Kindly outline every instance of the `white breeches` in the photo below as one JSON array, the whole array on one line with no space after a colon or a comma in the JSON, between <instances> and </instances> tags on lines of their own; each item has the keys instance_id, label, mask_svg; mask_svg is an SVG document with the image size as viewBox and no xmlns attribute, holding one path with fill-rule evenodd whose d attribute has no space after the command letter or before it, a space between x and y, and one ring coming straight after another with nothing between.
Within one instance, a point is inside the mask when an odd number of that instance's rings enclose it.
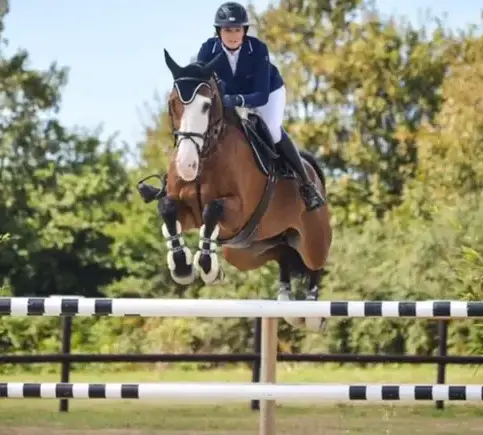
<instances>
[{"instance_id":1,"label":"white breeches","mask_svg":"<svg viewBox=\"0 0 483 435\"><path fill-rule=\"evenodd\" d=\"M265 122L271 134L274 144L280 141L282 137L282 125L284 116L286 101L286 90L284 85L270 94L267 103L263 106L256 107L255 110Z\"/></svg>"}]
</instances>

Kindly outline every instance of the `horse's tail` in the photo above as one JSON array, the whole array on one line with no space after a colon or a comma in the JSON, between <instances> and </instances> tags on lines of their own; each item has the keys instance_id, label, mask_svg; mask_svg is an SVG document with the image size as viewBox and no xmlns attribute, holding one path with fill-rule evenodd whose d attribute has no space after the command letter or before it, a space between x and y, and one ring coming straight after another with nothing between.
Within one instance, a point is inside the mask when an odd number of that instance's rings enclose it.
<instances>
[{"instance_id":1,"label":"horse's tail","mask_svg":"<svg viewBox=\"0 0 483 435\"><path fill-rule=\"evenodd\" d=\"M309 162L313 168L320 180L322 184L324 189L326 188L326 181L325 176L322 169L317 160L313 154L305 150L300 150L299 152L302 158L303 158Z\"/></svg>"}]
</instances>

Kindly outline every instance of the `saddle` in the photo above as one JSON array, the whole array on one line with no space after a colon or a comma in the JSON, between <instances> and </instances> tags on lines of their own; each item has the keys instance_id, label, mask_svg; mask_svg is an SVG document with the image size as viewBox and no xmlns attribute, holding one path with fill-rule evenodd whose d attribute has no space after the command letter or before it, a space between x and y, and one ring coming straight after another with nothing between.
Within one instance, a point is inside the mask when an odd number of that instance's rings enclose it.
<instances>
[{"instance_id":1,"label":"saddle","mask_svg":"<svg viewBox=\"0 0 483 435\"><path fill-rule=\"evenodd\" d=\"M293 169L283 156L279 152L276 148L275 144L272 139L270 132L266 124L260 116L256 113L243 108L236 108L235 113L236 113L242 129L248 141L258 167L261 172L268 176L274 176L278 178L291 179L295 179L296 175Z\"/></svg>"}]
</instances>

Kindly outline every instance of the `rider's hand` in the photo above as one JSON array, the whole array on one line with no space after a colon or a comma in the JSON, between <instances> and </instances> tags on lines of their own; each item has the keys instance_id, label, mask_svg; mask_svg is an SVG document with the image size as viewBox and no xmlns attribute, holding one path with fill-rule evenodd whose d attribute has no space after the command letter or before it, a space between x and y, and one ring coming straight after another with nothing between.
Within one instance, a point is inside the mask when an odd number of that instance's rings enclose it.
<instances>
[{"instance_id":1,"label":"rider's hand","mask_svg":"<svg viewBox=\"0 0 483 435\"><path fill-rule=\"evenodd\" d=\"M223 98L223 106L231 108L237 106L243 106L243 98L239 95L224 95Z\"/></svg>"}]
</instances>

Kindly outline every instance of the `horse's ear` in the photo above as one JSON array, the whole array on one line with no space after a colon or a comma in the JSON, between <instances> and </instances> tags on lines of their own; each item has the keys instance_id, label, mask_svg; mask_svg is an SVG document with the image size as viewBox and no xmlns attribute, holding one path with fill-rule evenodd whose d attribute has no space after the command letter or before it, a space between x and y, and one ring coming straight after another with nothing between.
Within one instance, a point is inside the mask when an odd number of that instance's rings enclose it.
<instances>
[{"instance_id":1,"label":"horse's ear","mask_svg":"<svg viewBox=\"0 0 483 435\"><path fill-rule=\"evenodd\" d=\"M174 61L166 49L164 49L164 55L166 64L172 74L174 79L178 78L182 68Z\"/></svg>"},{"instance_id":2,"label":"horse's ear","mask_svg":"<svg viewBox=\"0 0 483 435\"><path fill-rule=\"evenodd\" d=\"M221 52L216 56L207 64L202 68L208 73L211 74L214 70L218 61L220 60L223 55L223 52Z\"/></svg>"}]
</instances>

